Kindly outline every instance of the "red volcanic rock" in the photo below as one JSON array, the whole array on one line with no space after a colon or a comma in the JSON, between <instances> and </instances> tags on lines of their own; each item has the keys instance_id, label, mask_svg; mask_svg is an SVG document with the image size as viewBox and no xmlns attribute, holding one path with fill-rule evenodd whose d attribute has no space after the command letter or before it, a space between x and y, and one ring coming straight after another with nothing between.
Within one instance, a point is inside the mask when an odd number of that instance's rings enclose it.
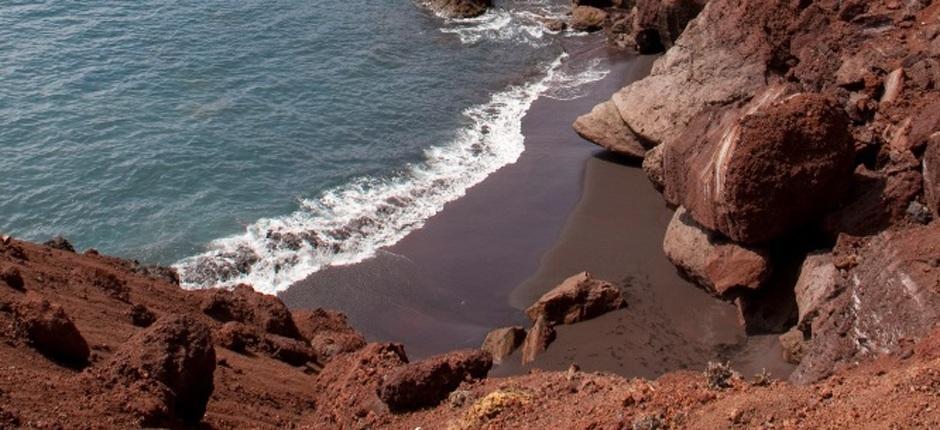
<instances>
[{"instance_id":1,"label":"red volcanic rock","mask_svg":"<svg viewBox=\"0 0 940 430\"><path fill-rule=\"evenodd\" d=\"M143 425L176 427L178 422L193 424L201 421L214 386L213 377L216 365L216 357L208 327L198 319L185 315L169 315L160 319L150 327L136 334L123 345L96 374L109 386L116 387L118 396L127 395L127 408L140 416Z\"/></svg>"},{"instance_id":2,"label":"red volcanic rock","mask_svg":"<svg viewBox=\"0 0 940 430\"><path fill-rule=\"evenodd\" d=\"M51 303L32 293L28 293L25 299L15 304L15 322L17 330L22 333L31 345L44 355L69 366L84 367L88 362L90 351L87 343L80 332L61 306Z\"/></svg>"},{"instance_id":3,"label":"red volcanic rock","mask_svg":"<svg viewBox=\"0 0 940 430\"><path fill-rule=\"evenodd\" d=\"M535 322L544 317L545 321L550 325L561 324L571 324L596 317L608 312L626 307L626 303L619 288L605 281L595 279L586 271L569 278L543 296L525 311L531 321Z\"/></svg>"},{"instance_id":4,"label":"red volcanic rock","mask_svg":"<svg viewBox=\"0 0 940 430\"><path fill-rule=\"evenodd\" d=\"M646 155L646 150L636 135L627 127L613 103L608 101L595 106L591 112L577 118L573 125L576 132L582 137L600 146L609 151L630 157L642 159Z\"/></svg>"},{"instance_id":5,"label":"red volcanic rock","mask_svg":"<svg viewBox=\"0 0 940 430\"><path fill-rule=\"evenodd\" d=\"M848 194L848 203L838 210L831 213L824 218L822 228L833 238L842 233L859 236L876 234L891 225L902 222L907 217L907 209L912 201L921 193L923 178L919 173L911 169L881 169L884 171L873 171L860 165L855 171L852 178L851 193Z\"/></svg>"},{"instance_id":6,"label":"red volcanic rock","mask_svg":"<svg viewBox=\"0 0 940 430\"><path fill-rule=\"evenodd\" d=\"M349 325L346 316L339 312L320 309L313 310L299 310L293 312L293 318L302 337L308 340L322 363L328 361L333 357L339 354L358 350L366 345L364 337Z\"/></svg>"},{"instance_id":7,"label":"red volcanic rock","mask_svg":"<svg viewBox=\"0 0 940 430\"><path fill-rule=\"evenodd\" d=\"M834 265L844 271L844 275L838 277L834 295L826 298L816 317L812 319L808 333L812 335L802 362L790 378L796 382L814 381L826 376L839 366L903 347L905 340L924 336L940 322L940 270L936 263L940 258L940 223L888 231L869 238L840 238L834 253Z\"/></svg>"},{"instance_id":8,"label":"red volcanic rock","mask_svg":"<svg viewBox=\"0 0 940 430\"><path fill-rule=\"evenodd\" d=\"M265 353L273 358L291 365L297 366L301 366L308 363L317 363L317 354L309 344L305 342L276 335L265 335L264 342Z\"/></svg>"},{"instance_id":9,"label":"red volcanic rock","mask_svg":"<svg viewBox=\"0 0 940 430\"><path fill-rule=\"evenodd\" d=\"M3 266L0 269L0 280L10 287L17 290L24 290L24 281L20 272L16 267L10 266Z\"/></svg>"},{"instance_id":10,"label":"red volcanic rock","mask_svg":"<svg viewBox=\"0 0 940 430\"><path fill-rule=\"evenodd\" d=\"M556 339L556 333L552 324L548 323L544 316L540 316L529 330L522 346L522 353L521 360L522 364L527 364L535 360L538 355L547 350L548 346Z\"/></svg>"},{"instance_id":11,"label":"red volcanic rock","mask_svg":"<svg viewBox=\"0 0 940 430\"><path fill-rule=\"evenodd\" d=\"M128 312L128 317L133 325L146 328L153 324L156 320L156 315L145 306L140 304L134 304Z\"/></svg>"},{"instance_id":12,"label":"red volcanic rock","mask_svg":"<svg viewBox=\"0 0 940 430\"><path fill-rule=\"evenodd\" d=\"M68 240L61 236L57 236L52 239L43 243L43 245L51 248L74 253L76 251L72 245Z\"/></svg>"},{"instance_id":13,"label":"red volcanic rock","mask_svg":"<svg viewBox=\"0 0 940 430\"><path fill-rule=\"evenodd\" d=\"M849 185L854 157L852 141L847 128L847 120L841 108L829 98L816 94L799 94L783 98L783 87L774 87L738 111L725 111L716 122L702 117L693 124L686 136L665 147L666 194L687 208L693 218L708 229L719 231L734 241L750 244L766 242L813 221L838 201Z\"/></svg>"},{"instance_id":14,"label":"red volcanic rock","mask_svg":"<svg viewBox=\"0 0 940 430\"><path fill-rule=\"evenodd\" d=\"M686 28L687 24L699 14L708 0L638 0L635 5L634 28L639 51L644 54L658 53L672 46Z\"/></svg>"},{"instance_id":15,"label":"red volcanic rock","mask_svg":"<svg viewBox=\"0 0 940 430\"><path fill-rule=\"evenodd\" d=\"M301 423L301 427L310 428L382 428L379 416L388 413L388 408L378 396L378 389L383 380L408 361L403 348L400 344L387 344L370 343L363 348L351 353L338 355L326 365L317 376L314 386L316 395L313 399L314 407Z\"/></svg>"},{"instance_id":16,"label":"red volcanic rock","mask_svg":"<svg viewBox=\"0 0 940 430\"><path fill-rule=\"evenodd\" d=\"M577 31L596 31L602 29L604 24L607 19L608 15L604 10L595 7L587 6L577 6L572 9L572 15L569 24L571 28Z\"/></svg>"},{"instance_id":17,"label":"red volcanic rock","mask_svg":"<svg viewBox=\"0 0 940 430\"><path fill-rule=\"evenodd\" d=\"M295 339L300 339L300 334L288 309L277 297L256 292L249 285L239 285L231 290L218 289L207 291L202 304L202 309L205 314L221 322L238 321L267 333L279 335Z\"/></svg>"},{"instance_id":18,"label":"red volcanic rock","mask_svg":"<svg viewBox=\"0 0 940 430\"><path fill-rule=\"evenodd\" d=\"M526 336L526 331L521 327L516 326L512 327L506 327L493 330L489 333L484 340L480 349L490 354L493 360L494 364L501 364L503 360L512 354L523 342Z\"/></svg>"},{"instance_id":19,"label":"red volcanic rock","mask_svg":"<svg viewBox=\"0 0 940 430\"><path fill-rule=\"evenodd\" d=\"M666 231L663 245L666 256L689 278L710 292L721 297L727 297L741 289L756 290L770 274L770 262L766 251L752 249L733 243L717 234L705 230L690 217L684 208L680 207L676 211Z\"/></svg>"},{"instance_id":20,"label":"red volcanic rock","mask_svg":"<svg viewBox=\"0 0 940 430\"><path fill-rule=\"evenodd\" d=\"M231 321L224 324L214 332L213 338L217 345L235 352L244 353L256 348L260 342L259 336L252 330L244 324L236 321Z\"/></svg>"},{"instance_id":21,"label":"red volcanic rock","mask_svg":"<svg viewBox=\"0 0 940 430\"><path fill-rule=\"evenodd\" d=\"M388 375L379 388L379 396L389 407L392 411L400 412L411 411L437 405L459 386L462 382L485 378L492 366L492 358L489 353L478 350L465 350L439 355L414 363L403 366Z\"/></svg>"}]
</instances>

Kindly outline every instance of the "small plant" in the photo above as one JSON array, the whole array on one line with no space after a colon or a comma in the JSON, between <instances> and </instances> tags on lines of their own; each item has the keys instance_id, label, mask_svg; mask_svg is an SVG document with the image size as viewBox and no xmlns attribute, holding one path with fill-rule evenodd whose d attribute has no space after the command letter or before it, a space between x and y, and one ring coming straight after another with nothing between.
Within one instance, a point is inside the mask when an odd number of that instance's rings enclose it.
<instances>
[{"instance_id":1,"label":"small plant","mask_svg":"<svg viewBox=\"0 0 940 430\"><path fill-rule=\"evenodd\" d=\"M731 387L731 380L734 375L729 362L721 363L709 362L704 373L707 381L708 386L710 389L717 390Z\"/></svg>"}]
</instances>

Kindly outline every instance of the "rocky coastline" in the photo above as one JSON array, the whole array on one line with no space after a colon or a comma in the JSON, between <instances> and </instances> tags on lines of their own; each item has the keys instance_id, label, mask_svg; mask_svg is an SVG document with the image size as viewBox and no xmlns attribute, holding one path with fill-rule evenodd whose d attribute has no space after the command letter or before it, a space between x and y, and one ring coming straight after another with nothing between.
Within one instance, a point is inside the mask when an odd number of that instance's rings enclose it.
<instances>
[{"instance_id":1,"label":"rocky coastline","mask_svg":"<svg viewBox=\"0 0 940 430\"><path fill-rule=\"evenodd\" d=\"M940 226L940 76L940 3L924 0L708 0L575 0L569 22L545 24L605 32L610 47L645 53L663 52L648 77L626 86L572 124L578 134L608 151L638 163L675 213L666 230L662 251L684 277L735 308L746 332L778 336L785 358L797 367L787 380L735 372L733 364L709 363L703 372L676 370L651 381L582 370L574 363L567 371L531 371L524 375L488 377L493 368L517 357L527 364L551 349L563 328L632 307L618 280L601 280L589 273L574 274L526 308L527 326L495 328L478 349L450 352L411 362L403 344L367 341L337 310L290 310L281 300L241 285L231 290L183 291L173 270L75 249L61 237L41 245L3 236L0 252L0 428L391 428L410 429L547 428L564 423L565 428L934 428L940 426ZM443 15L467 17L484 13L491 3L465 0L437 2L430 6Z\"/></svg>"}]
</instances>

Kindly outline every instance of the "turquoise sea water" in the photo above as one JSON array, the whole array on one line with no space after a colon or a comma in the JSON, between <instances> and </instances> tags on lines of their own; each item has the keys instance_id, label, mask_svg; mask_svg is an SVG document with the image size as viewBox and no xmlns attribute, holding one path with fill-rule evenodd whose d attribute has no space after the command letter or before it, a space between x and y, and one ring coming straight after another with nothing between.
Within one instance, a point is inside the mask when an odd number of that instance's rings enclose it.
<instances>
[{"instance_id":1,"label":"turquoise sea water","mask_svg":"<svg viewBox=\"0 0 940 430\"><path fill-rule=\"evenodd\" d=\"M564 63L564 39L578 35L545 33L538 20L565 12L565 0L525 0L497 2L497 9L476 20L444 20L408 1L204 1L50 2L6 1L0 9L0 231L39 242L60 233L78 246L155 263L176 264L190 287L249 281L263 291L277 291L325 265L355 262L401 238L496 169L513 162L524 149L518 124L532 100L541 95L569 96L581 84L603 75L602 65L586 70L569 70Z\"/></svg>"}]
</instances>

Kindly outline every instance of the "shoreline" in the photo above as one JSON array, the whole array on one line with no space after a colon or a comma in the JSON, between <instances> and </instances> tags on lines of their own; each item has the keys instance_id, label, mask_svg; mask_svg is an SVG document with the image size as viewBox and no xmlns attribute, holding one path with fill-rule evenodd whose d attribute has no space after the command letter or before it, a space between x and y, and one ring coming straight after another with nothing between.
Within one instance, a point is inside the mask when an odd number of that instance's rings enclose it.
<instances>
[{"instance_id":1,"label":"shoreline","mask_svg":"<svg viewBox=\"0 0 940 430\"><path fill-rule=\"evenodd\" d=\"M455 349L478 347L486 333L499 326L522 324L524 316L508 303L511 292L537 270L540 257L553 246L583 192L581 182L584 163L597 150L577 136L570 125L576 117L626 84L647 75L652 57L629 57L611 54L592 36L566 42L570 64L584 64L599 57L607 61L610 72L605 78L585 85L585 96L572 100L556 100L543 95L533 103L522 122L526 148L518 161L499 170L471 189L398 243L381 251L373 258L356 264L325 268L277 295L292 308L332 308L341 310L370 339L405 343L410 356L422 357Z\"/></svg>"}]
</instances>

